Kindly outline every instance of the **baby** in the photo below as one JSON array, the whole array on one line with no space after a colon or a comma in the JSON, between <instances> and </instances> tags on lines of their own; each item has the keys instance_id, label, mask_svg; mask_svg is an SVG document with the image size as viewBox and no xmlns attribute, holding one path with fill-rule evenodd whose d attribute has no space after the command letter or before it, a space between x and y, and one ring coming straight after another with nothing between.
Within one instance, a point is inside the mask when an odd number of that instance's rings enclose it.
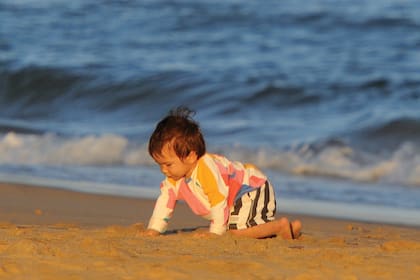
<instances>
[{"instance_id":1,"label":"baby","mask_svg":"<svg viewBox=\"0 0 420 280\"><path fill-rule=\"evenodd\" d=\"M193 111L185 107L179 107L171 112L158 123L149 140L149 152L151 156L159 166L165 177L160 186L161 192L157 200L145 234L151 236L156 236L166 231L169 220L173 213L177 200L183 200L187 203L194 213L211 221L209 230L205 235L221 235L228 232L235 235L256 238L270 237L279 235L286 239L293 239L299 237L302 225L300 221L296 220L290 223L287 218L275 219L276 201L273 188L265 174L252 165L230 160L223 156L206 152L206 144L198 123L192 119Z\"/></svg>"}]
</instances>

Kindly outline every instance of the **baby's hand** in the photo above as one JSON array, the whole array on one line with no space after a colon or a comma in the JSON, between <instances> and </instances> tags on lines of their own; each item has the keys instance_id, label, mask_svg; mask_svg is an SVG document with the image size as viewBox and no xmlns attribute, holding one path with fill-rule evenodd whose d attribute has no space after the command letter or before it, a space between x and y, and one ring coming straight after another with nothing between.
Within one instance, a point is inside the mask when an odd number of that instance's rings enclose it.
<instances>
[{"instance_id":1,"label":"baby's hand","mask_svg":"<svg viewBox=\"0 0 420 280\"><path fill-rule=\"evenodd\" d=\"M157 231L152 229L148 229L144 231L139 231L136 233L136 237L142 237L146 236L153 237L161 235L159 234L161 233Z\"/></svg>"}]
</instances>

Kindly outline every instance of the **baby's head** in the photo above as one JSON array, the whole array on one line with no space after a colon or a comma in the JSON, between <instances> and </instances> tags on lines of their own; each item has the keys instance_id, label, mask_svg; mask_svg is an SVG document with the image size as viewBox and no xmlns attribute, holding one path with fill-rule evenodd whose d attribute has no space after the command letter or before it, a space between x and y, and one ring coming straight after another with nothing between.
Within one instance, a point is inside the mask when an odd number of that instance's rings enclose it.
<instances>
[{"instance_id":1,"label":"baby's head","mask_svg":"<svg viewBox=\"0 0 420 280\"><path fill-rule=\"evenodd\" d=\"M154 158L158 157L162 155L162 150L166 145L170 146L178 157L182 160L188 157L194 151L198 159L206 153L206 147L204 139L198 123L191 118L195 112L186 107L181 106L170 111L168 115L159 122L156 127L149 140L149 147L148 145L149 154Z\"/></svg>"}]
</instances>

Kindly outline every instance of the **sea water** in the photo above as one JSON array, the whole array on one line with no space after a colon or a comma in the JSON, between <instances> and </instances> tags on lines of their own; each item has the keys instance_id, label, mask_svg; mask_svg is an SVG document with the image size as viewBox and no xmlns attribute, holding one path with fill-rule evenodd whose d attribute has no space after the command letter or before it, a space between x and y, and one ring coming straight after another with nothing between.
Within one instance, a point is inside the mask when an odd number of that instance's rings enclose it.
<instances>
[{"instance_id":1,"label":"sea water","mask_svg":"<svg viewBox=\"0 0 420 280\"><path fill-rule=\"evenodd\" d=\"M185 104L193 109L205 135L209 152L225 154L231 159L254 163L268 174L276 189L280 211L286 211L415 225L420 225L420 31L420 3L413 0L319 1L168 1L18 0L0 0L0 181L59 187L82 191L152 198L157 197L162 176L147 152L147 140L157 122L173 107Z\"/></svg>"}]
</instances>

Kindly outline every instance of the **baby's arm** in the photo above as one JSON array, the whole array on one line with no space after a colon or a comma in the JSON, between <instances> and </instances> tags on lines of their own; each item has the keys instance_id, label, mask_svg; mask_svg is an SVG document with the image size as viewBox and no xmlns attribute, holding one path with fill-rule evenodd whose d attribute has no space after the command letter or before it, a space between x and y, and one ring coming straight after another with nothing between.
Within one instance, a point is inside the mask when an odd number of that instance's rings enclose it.
<instances>
[{"instance_id":1,"label":"baby's arm","mask_svg":"<svg viewBox=\"0 0 420 280\"><path fill-rule=\"evenodd\" d=\"M176 202L176 196L175 192L173 188L162 184L161 189L161 193L156 202L153 213L149 221L147 229L148 235L157 235L166 231L168 224L168 222L172 215ZM158 233L152 233L152 231Z\"/></svg>"}]
</instances>

